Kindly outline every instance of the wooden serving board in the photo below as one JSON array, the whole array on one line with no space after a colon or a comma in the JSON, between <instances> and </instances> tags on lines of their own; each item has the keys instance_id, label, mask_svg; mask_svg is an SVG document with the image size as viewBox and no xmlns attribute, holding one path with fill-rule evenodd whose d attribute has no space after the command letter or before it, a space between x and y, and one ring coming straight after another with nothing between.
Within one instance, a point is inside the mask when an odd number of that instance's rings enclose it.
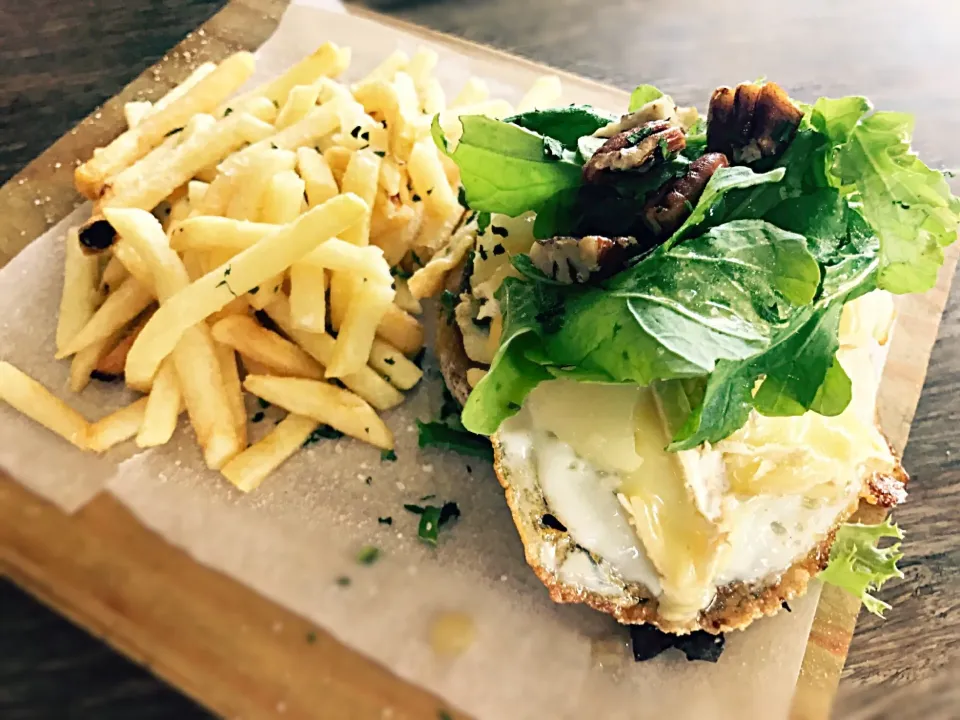
<instances>
[{"instance_id":1,"label":"wooden serving board","mask_svg":"<svg viewBox=\"0 0 960 720\"><path fill-rule=\"evenodd\" d=\"M216 713L228 717L287 717L382 718L387 707L395 718L435 718L441 709L457 715L429 692L406 683L296 615L228 577L205 567L145 528L119 501L104 493L70 516L0 472L0 570L45 602L183 690ZM82 202L71 183L75 158L85 158L123 130L122 104L143 94L157 98L190 72L179 60L185 50L194 58L218 60L237 49L255 49L272 33L287 3L283 0L234 0L154 67L144 73L0 189L0 268L33 239ZM855 625L860 603L829 587L822 594L795 695L792 716L797 720L827 718ZM881 419L893 445L903 450L957 259L956 250L950 256L936 291L900 303L901 317L908 317L917 343L900 343L891 355L885 381L894 373L896 385L911 397L910 411ZM477 57L492 57L566 75L477 45L364 12L354 11ZM40 207L33 202L38 196L48 198Z\"/></svg>"}]
</instances>

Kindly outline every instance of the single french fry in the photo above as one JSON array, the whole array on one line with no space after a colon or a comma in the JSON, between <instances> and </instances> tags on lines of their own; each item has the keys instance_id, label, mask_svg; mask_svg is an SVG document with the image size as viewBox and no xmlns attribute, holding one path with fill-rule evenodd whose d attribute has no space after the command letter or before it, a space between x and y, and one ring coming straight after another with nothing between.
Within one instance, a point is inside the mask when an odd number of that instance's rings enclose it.
<instances>
[{"instance_id":1,"label":"single french fry","mask_svg":"<svg viewBox=\"0 0 960 720\"><path fill-rule=\"evenodd\" d=\"M123 282L129 274L125 267L116 256L112 256L105 267L99 281L99 292L102 296L106 296Z\"/></svg>"},{"instance_id":2,"label":"single french fry","mask_svg":"<svg viewBox=\"0 0 960 720\"><path fill-rule=\"evenodd\" d=\"M337 195L340 191L332 172L324 157L313 148L302 147L297 150L298 166L298 171L305 184L306 197L310 208L317 206Z\"/></svg>"},{"instance_id":3,"label":"single french fry","mask_svg":"<svg viewBox=\"0 0 960 720\"><path fill-rule=\"evenodd\" d=\"M274 125L280 131L303 119L312 108L316 106L317 100L321 88L315 84L297 86L292 88L278 114Z\"/></svg>"},{"instance_id":4,"label":"single french fry","mask_svg":"<svg viewBox=\"0 0 960 720\"><path fill-rule=\"evenodd\" d=\"M471 222L460 228L452 237L450 243L435 254L425 265L414 272L408 283L409 289L413 297L417 299L434 296L440 293L444 286L448 272L460 264L468 252L475 246L477 227L475 222Z\"/></svg>"},{"instance_id":5,"label":"single french fry","mask_svg":"<svg viewBox=\"0 0 960 720\"><path fill-rule=\"evenodd\" d=\"M430 78L425 86L418 88L418 92L420 99L421 109L427 116L432 116L442 111L446 108L446 96L442 86L437 78Z\"/></svg>"},{"instance_id":6,"label":"single french fry","mask_svg":"<svg viewBox=\"0 0 960 720\"><path fill-rule=\"evenodd\" d=\"M122 377L128 352L139 333L152 315L153 311L149 309L141 315L130 329L126 331L116 344L98 360L94 369L101 378Z\"/></svg>"},{"instance_id":7,"label":"single french fry","mask_svg":"<svg viewBox=\"0 0 960 720\"><path fill-rule=\"evenodd\" d=\"M517 112L521 113L554 106L558 104L561 98L562 90L560 79L554 75L545 75L537 79L531 86L517 105Z\"/></svg>"},{"instance_id":8,"label":"single french fry","mask_svg":"<svg viewBox=\"0 0 960 720\"><path fill-rule=\"evenodd\" d=\"M315 333L299 330L293 325L287 298L281 294L266 310L267 314L280 328L287 335L303 349L322 365L326 366L332 361L335 348L335 339L324 333ZM370 367L363 367L356 373L342 377L340 381L348 388L356 393L379 410L385 410L399 405L404 400L402 395ZM251 373L255 372L253 366L247 366Z\"/></svg>"},{"instance_id":9,"label":"single french fry","mask_svg":"<svg viewBox=\"0 0 960 720\"><path fill-rule=\"evenodd\" d=\"M189 199L185 194L172 203L169 213L162 224L165 231L167 232L189 216L191 209Z\"/></svg>"},{"instance_id":10,"label":"single french fry","mask_svg":"<svg viewBox=\"0 0 960 720\"><path fill-rule=\"evenodd\" d=\"M176 428L182 405L182 396L175 368L172 359L168 358L161 365L148 396L141 425L136 437L137 446L143 448L164 445L170 440Z\"/></svg>"},{"instance_id":11,"label":"single french fry","mask_svg":"<svg viewBox=\"0 0 960 720\"><path fill-rule=\"evenodd\" d=\"M244 380L245 389L259 397L290 412L309 417L351 436L370 443L383 449L392 449L394 444L393 435L370 405L353 393L322 381L280 377L249 375Z\"/></svg>"},{"instance_id":12,"label":"single french fry","mask_svg":"<svg viewBox=\"0 0 960 720\"><path fill-rule=\"evenodd\" d=\"M234 348L219 342L214 342L225 390L230 408L236 434L239 439L241 448L246 448L248 444L246 411L242 387L237 362L237 357ZM216 334L211 331L216 340Z\"/></svg>"},{"instance_id":13,"label":"single french fry","mask_svg":"<svg viewBox=\"0 0 960 720\"><path fill-rule=\"evenodd\" d=\"M342 48L332 43L326 42L310 55L300 61L278 77L242 96L222 106L222 112L226 112L226 109L245 102L251 98L264 97L279 107L283 105L289 93L294 87L313 83L321 78L338 76L349 66L351 53L349 48Z\"/></svg>"},{"instance_id":14,"label":"single french fry","mask_svg":"<svg viewBox=\"0 0 960 720\"><path fill-rule=\"evenodd\" d=\"M88 422L80 413L67 405L38 382L8 362L0 361L0 399L10 404L13 408L67 440L77 447L83 449L87 449Z\"/></svg>"},{"instance_id":15,"label":"single french fry","mask_svg":"<svg viewBox=\"0 0 960 720\"><path fill-rule=\"evenodd\" d=\"M381 285L369 282L362 282L356 285L336 340L334 356L326 371L326 377L340 377L356 372L366 365L378 326L392 302L395 293L389 285Z\"/></svg>"},{"instance_id":16,"label":"single french fry","mask_svg":"<svg viewBox=\"0 0 960 720\"><path fill-rule=\"evenodd\" d=\"M241 85L252 74L254 67L254 56L248 52L239 52L225 59L217 68L186 91L181 97L147 116L139 124L122 134L88 161L76 169L75 178L78 189L89 198L94 199L100 196L106 180L131 165L146 154L169 134L181 128L196 114L210 112Z\"/></svg>"},{"instance_id":17,"label":"single french fry","mask_svg":"<svg viewBox=\"0 0 960 720\"><path fill-rule=\"evenodd\" d=\"M435 252L449 243L455 228L459 225L464 213L463 208L458 205L450 214L443 215L436 212L431 208L425 208L420 226L413 245L417 249L425 249L429 252Z\"/></svg>"},{"instance_id":18,"label":"single french fry","mask_svg":"<svg viewBox=\"0 0 960 720\"><path fill-rule=\"evenodd\" d=\"M336 102L311 109L303 119L256 142L226 159L218 167L221 173L228 173L241 164L247 156L269 149L289 150L294 151L302 146L314 145L317 140L335 131L339 125L338 104Z\"/></svg>"},{"instance_id":19,"label":"single french fry","mask_svg":"<svg viewBox=\"0 0 960 720\"><path fill-rule=\"evenodd\" d=\"M305 181L290 168L277 172L270 178L265 190L259 220L264 223L283 225L294 221L300 214L301 204L305 191Z\"/></svg>"},{"instance_id":20,"label":"single french fry","mask_svg":"<svg viewBox=\"0 0 960 720\"><path fill-rule=\"evenodd\" d=\"M459 203L456 195L448 182L439 157L439 151L431 138L427 138L416 143L411 152L407 168L414 190L422 199L429 210L442 217L447 217L463 210Z\"/></svg>"},{"instance_id":21,"label":"single french fry","mask_svg":"<svg viewBox=\"0 0 960 720\"><path fill-rule=\"evenodd\" d=\"M403 204L396 208L388 214L375 206L373 216L371 220L371 243L378 247L382 250L386 261L392 267L400 263L410 250L419 233L424 213L422 201L410 204Z\"/></svg>"},{"instance_id":22,"label":"single french fry","mask_svg":"<svg viewBox=\"0 0 960 720\"><path fill-rule=\"evenodd\" d=\"M221 473L235 486L243 492L249 492L257 488L265 478L304 445L318 424L315 419L291 413L278 424L262 439L249 447L234 458L221 469Z\"/></svg>"},{"instance_id":23,"label":"single french fry","mask_svg":"<svg viewBox=\"0 0 960 720\"><path fill-rule=\"evenodd\" d=\"M424 338L424 331L422 325L411 315L405 312L395 305L391 304L377 328L376 335L409 356L416 355L423 346Z\"/></svg>"},{"instance_id":24,"label":"single french fry","mask_svg":"<svg viewBox=\"0 0 960 720\"><path fill-rule=\"evenodd\" d=\"M436 52L429 48L420 46L411 58L404 69L411 78L418 89L426 85L431 78L434 70L438 62L438 56Z\"/></svg>"},{"instance_id":25,"label":"single french fry","mask_svg":"<svg viewBox=\"0 0 960 720\"><path fill-rule=\"evenodd\" d=\"M313 379L324 379L324 368L303 350L296 345L262 326L249 316L232 316L221 320L212 327L212 334L216 341L272 369L275 374Z\"/></svg>"},{"instance_id":26,"label":"single french fry","mask_svg":"<svg viewBox=\"0 0 960 720\"><path fill-rule=\"evenodd\" d=\"M121 239L114 244L113 251L113 255L124 267L132 278L143 287L153 292L154 281L149 266L144 263L135 250Z\"/></svg>"},{"instance_id":27,"label":"single french fry","mask_svg":"<svg viewBox=\"0 0 960 720\"><path fill-rule=\"evenodd\" d=\"M152 271L160 308L143 329L128 354L125 372L128 385L143 390L151 385L162 361L171 354L188 414L209 467L217 469L243 449L242 438L238 436L219 360L210 330L202 320L207 314L179 328L171 348L147 371L142 371L132 358L139 344L164 308L190 284L186 269L177 254L171 250L161 227L151 214L136 209L108 209L106 215L125 242L130 244ZM131 374L130 367L138 369L140 374Z\"/></svg>"},{"instance_id":28,"label":"single french fry","mask_svg":"<svg viewBox=\"0 0 960 720\"><path fill-rule=\"evenodd\" d=\"M192 180L188 182L187 196L191 209L199 206L203 201L210 184L199 180Z\"/></svg>"},{"instance_id":29,"label":"single french fry","mask_svg":"<svg viewBox=\"0 0 960 720\"><path fill-rule=\"evenodd\" d=\"M153 107L153 103L149 101L132 101L124 104L123 109L124 115L128 128L132 128L139 124L151 111Z\"/></svg>"},{"instance_id":30,"label":"single french fry","mask_svg":"<svg viewBox=\"0 0 960 720\"><path fill-rule=\"evenodd\" d=\"M419 382L423 374L422 370L414 363L409 360L396 348L380 339L374 339L372 343L369 358L369 365L389 380L391 384L401 390L409 390Z\"/></svg>"},{"instance_id":31,"label":"single french fry","mask_svg":"<svg viewBox=\"0 0 960 720\"><path fill-rule=\"evenodd\" d=\"M171 233L170 242L171 248L181 253L220 250L229 251L233 259L241 252L251 248L268 236L281 230L284 226L265 223L256 223L209 217L195 217L187 220ZM298 263L305 263L317 268L344 271L374 280L390 282L389 266L384 259L382 249L375 247L359 247L336 238L331 238L304 256Z\"/></svg>"},{"instance_id":32,"label":"single french fry","mask_svg":"<svg viewBox=\"0 0 960 720\"><path fill-rule=\"evenodd\" d=\"M315 332L324 332L326 323L326 270L322 267L299 261L290 267L290 286L289 301L294 324L300 329Z\"/></svg>"},{"instance_id":33,"label":"single french fry","mask_svg":"<svg viewBox=\"0 0 960 720\"><path fill-rule=\"evenodd\" d=\"M489 98L489 89L486 82L476 77L471 77L450 103L449 107L453 109L475 105L485 101Z\"/></svg>"},{"instance_id":34,"label":"single french fry","mask_svg":"<svg viewBox=\"0 0 960 720\"><path fill-rule=\"evenodd\" d=\"M106 338L94 342L76 353L71 361L69 387L75 393L81 392L89 383L98 363L105 354L119 342L126 329L122 328ZM101 377L98 379L113 379Z\"/></svg>"},{"instance_id":35,"label":"single french fry","mask_svg":"<svg viewBox=\"0 0 960 720\"><path fill-rule=\"evenodd\" d=\"M148 397L143 397L89 425L87 447L95 452L104 452L114 446L137 435L142 426L148 401Z\"/></svg>"},{"instance_id":36,"label":"single french fry","mask_svg":"<svg viewBox=\"0 0 960 720\"><path fill-rule=\"evenodd\" d=\"M86 324L56 355L56 359L63 359L102 339L106 338L126 325L144 310L153 301L153 294L132 277L126 280L115 291L111 293Z\"/></svg>"},{"instance_id":37,"label":"single french fry","mask_svg":"<svg viewBox=\"0 0 960 720\"><path fill-rule=\"evenodd\" d=\"M367 210L363 201L351 194L343 194L300 216L294 223L284 226L234 257L227 263L180 290L164 302L138 338L128 356L126 371L127 383L135 387L149 384L163 358L169 354L186 328L193 326L223 307L235 297L248 292L267 279L282 272L317 246L359 220Z\"/></svg>"},{"instance_id":38,"label":"single french fry","mask_svg":"<svg viewBox=\"0 0 960 720\"><path fill-rule=\"evenodd\" d=\"M381 163L380 174L378 180L380 188L384 191L387 196L395 196L399 194L400 190L406 179L405 172L401 167L397 160L391 157L384 157Z\"/></svg>"},{"instance_id":39,"label":"single french fry","mask_svg":"<svg viewBox=\"0 0 960 720\"><path fill-rule=\"evenodd\" d=\"M290 151L266 148L258 151L246 154L241 164L234 166L231 171L234 175L234 190L226 209L226 216L234 219L251 221L260 219L265 194L273 177L278 173L285 171L292 171L296 163L296 154ZM302 195L302 191L297 197L297 210Z\"/></svg>"},{"instance_id":40,"label":"single french fry","mask_svg":"<svg viewBox=\"0 0 960 720\"><path fill-rule=\"evenodd\" d=\"M344 147L335 145L322 150L322 155L330 170L333 175L335 182L340 186L353 153L348 149Z\"/></svg>"},{"instance_id":41,"label":"single french fry","mask_svg":"<svg viewBox=\"0 0 960 720\"><path fill-rule=\"evenodd\" d=\"M360 81L354 85L353 91L356 95L358 89L380 81L388 82L392 81L397 72L404 69L409 62L409 56L404 52L400 50L396 50L384 60L366 76Z\"/></svg>"},{"instance_id":42,"label":"single french fry","mask_svg":"<svg viewBox=\"0 0 960 720\"><path fill-rule=\"evenodd\" d=\"M97 257L85 254L80 246L77 227L68 229L65 239L65 259L64 278L56 334L56 346L58 350L63 350L67 343L74 338L93 316L99 303L100 296L98 288L99 261Z\"/></svg>"},{"instance_id":43,"label":"single french fry","mask_svg":"<svg viewBox=\"0 0 960 720\"><path fill-rule=\"evenodd\" d=\"M233 114L217 123L207 131L198 132L173 149L162 162L151 164L140 161L113 177L105 188L99 208L120 207L151 209L167 197L177 188L192 179L197 172L220 161L252 137L263 137L272 131L272 127L246 114ZM80 237L85 246L100 249L108 245L113 231L101 216L95 215L81 228ZM106 243L103 236L108 236Z\"/></svg>"},{"instance_id":44,"label":"single french fry","mask_svg":"<svg viewBox=\"0 0 960 720\"><path fill-rule=\"evenodd\" d=\"M345 271L336 271L331 274L330 284L329 307L330 322L333 329L339 332L357 285L361 279Z\"/></svg>"},{"instance_id":45,"label":"single french fry","mask_svg":"<svg viewBox=\"0 0 960 720\"><path fill-rule=\"evenodd\" d=\"M375 199L378 183L380 164L380 158L370 150L356 151L352 156L343 177L341 188L343 193L354 193L363 200L366 205L366 210L360 220L340 234L341 239L356 245L365 245L369 244L371 210Z\"/></svg>"},{"instance_id":46,"label":"single french fry","mask_svg":"<svg viewBox=\"0 0 960 720\"><path fill-rule=\"evenodd\" d=\"M266 375L280 375L271 368L251 358L240 355L240 358L245 374Z\"/></svg>"}]
</instances>

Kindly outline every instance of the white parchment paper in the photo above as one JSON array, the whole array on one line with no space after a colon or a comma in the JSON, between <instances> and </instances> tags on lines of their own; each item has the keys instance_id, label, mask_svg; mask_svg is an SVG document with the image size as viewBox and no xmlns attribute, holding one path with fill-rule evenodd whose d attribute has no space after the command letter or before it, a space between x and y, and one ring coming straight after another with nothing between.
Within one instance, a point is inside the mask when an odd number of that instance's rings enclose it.
<instances>
[{"instance_id":1,"label":"white parchment paper","mask_svg":"<svg viewBox=\"0 0 960 720\"><path fill-rule=\"evenodd\" d=\"M377 450L348 439L322 441L298 454L252 494L244 496L204 467L191 430L182 425L170 445L137 455L122 449L101 458L82 454L0 404L0 466L31 489L71 512L106 487L148 526L198 559L318 624L348 644L477 718L663 718L786 718L819 593L816 586L787 613L755 623L747 632L731 634L719 664L689 663L672 653L642 665L630 661L626 631L605 617L582 607L555 605L527 567L502 492L489 466L451 454L418 449L413 419L434 417L439 406L441 381L434 365L407 403L386 416L397 437L397 462L382 462ZM63 233L89 210L85 206L33 243L0 273L0 353L66 398L68 364L52 360L56 311L61 286ZM352 78L360 77L397 46L413 52L422 41L386 26L305 5L292 5L272 38L259 51L256 82L278 73L328 39L353 48ZM539 71L493 58L475 59L436 45L441 58L437 72L447 92L454 93L471 74L486 78L494 95L516 101ZM433 550L417 540L417 518L401 507L426 495L457 501L464 515ZM475 622L476 639L465 653L453 660L437 657L426 640L432 619L448 609L466 612ZM130 401L122 389L94 385L72 402L91 419ZM589 84L567 83L565 100L619 107L618 95ZM382 549L382 559L370 568L356 564L357 549L369 543ZM267 430L278 417L271 408L256 431ZM335 581L342 575L352 579L346 588ZM391 516L392 526L377 522Z\"/></svg>"}]
</instances>

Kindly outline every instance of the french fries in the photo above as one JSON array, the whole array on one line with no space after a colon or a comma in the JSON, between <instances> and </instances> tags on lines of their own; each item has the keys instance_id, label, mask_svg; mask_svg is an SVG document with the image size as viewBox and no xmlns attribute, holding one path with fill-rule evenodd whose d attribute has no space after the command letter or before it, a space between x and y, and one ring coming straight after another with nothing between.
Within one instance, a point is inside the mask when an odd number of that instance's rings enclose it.
<instances>
[{"instance_id":1,"label":"french fries","mask_svg":"<svg viewBox=\"0 0 960 720\"><path fill-rule=\"evenodd\" d=\"M320 380L324 378L324 368L301 348L277 334L261 326L252 317L239 315L226 318L216 323L212 329L213 337L218 342L237 351L246 358L252 359L270 369L274 374Z\"/></svg>"},{"instance_id":2,"label":"french fries","mask_svg":"<svg viewBox=\"0 0 960 720\"><path fill-rule=\"evenodd\" d=\"M62 351L66 346L92 318L99 303L100 297L98 286L98 258L84 254L79 242L78 232L76 228L71 228L67 233L65 240L65 266L63 291L61 299L56 335L56 344L58 351Z\"/></svg>"},{"instance_id":3,"label":"french fries","mask_svg":"<svg viewBox=\"0 0 960 720\"><path fill-rule=\"evenodd\" d=\"M383 449L392 449L394 442L393 434L369 404L353 393L322 381L270 376L248 375L244 381L244 388L258 397L294 413L312 418L350 436L370 443Z\"/></svg>"},{"instance_id":4,"label":"french fries","mask_svg":"<svg viewBox=\"0 0 960 720\"><path fill-rule=\"evenodd\" d=\"M67 405L39 383L8 362L0 361L0 398L24 415L39 423L81 449L87 449L87 440L89 425L85 418Z\"/></svg>"},{"instance_id":5,"label":"french fries","mask_svg":"<svg viewBox=\"0 0 960 720\"><path fill-rule=\"evenodd\" d=\"M265 437L234 458L221 469L222 474L242 492L251 492L275 469L304 445L318 424L317 420L301 415L289 414Z\"/></svg>"},{"instance_id":6,"label":"french fries","mask_svg":"<svg viewBox=\"0 0 960 720\"><path fill-rule=\"evenodd\" d=\"M96 452L103 452L124 441L135 437L141 428L149 398L144 397L137 400L131 404L89 425L87 436L87 448Z\"/></svg>"},{"instance_id":7,"label":"french fries","mask_svg":"<svg viewBox=\"0 0 960 720\"><path fill-rule=\"evenodd\" d=\"M136 437L136 445L142 448L158 446L167 443L174 433L181 410L182 398L179 382L172 359L167 359L162 363L147 399L141 424Z\"/></svg>"},{"instance_id":8,"label":"french fries","mask_svg":"<svg viewBox=\"0 0 960 720\"><path fill-rule=\"evenodd\" d=\"M171 352L184 332L227 304L235 297L247 292L267 279L285 270L319 244L357 221L366 209L364 203L354 195L346 194L337 197L299 217L294 223L284 226L198 280L184 287L163 303L131 348L126 367L127 382L134 387L149 386L160 362Z\"/></svg>"},{"instance_id":9,"label":"french fries","mask_svg":"<svg viewBox=\"0 0 960 720\"><path fill-rule=\"evenodd\" d=\"M169 443L184 409L207 463L243 492L251 492L323 424L382 449L393 448L393 435L377 413L398 406L424 374L410 359L424 348L421 299L436 295L473 244L476 224L462 225L459 168L433 144L429 129L435 115L452 141L460 136L462 115L480 113L499 118L514 111L508 102L492 97L484 81L471 78L451 101L435 74L440 58L432 49L393 53L358 83L347 85L335 80L350 64L350 50L328 42L278 77L240 96L229 97L254 71L254 56L239 51L218 64L205 62L159 100L126 103L127 129L77 168L74 181L82 194L95 201L91 218L66 236L64 280L55 341L56 358L71 358L69 389L80 393L92 379L115 380L146 395L92 423L14 366L0 361L0 399L82 449L99 453L131 439L142 449ZM290 412L264 438L248 447L245 392ZM560 92L557 78L544 78L533 86L517 107L526 110L554 102Z\"/></svg>"}]
</instances>

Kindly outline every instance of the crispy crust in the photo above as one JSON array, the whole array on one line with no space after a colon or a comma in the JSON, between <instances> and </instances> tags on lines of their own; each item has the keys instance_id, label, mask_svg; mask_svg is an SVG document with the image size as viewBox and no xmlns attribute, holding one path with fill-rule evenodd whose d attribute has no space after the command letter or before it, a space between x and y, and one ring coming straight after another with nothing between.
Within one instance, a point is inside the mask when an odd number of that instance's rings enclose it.
<instances>
[{"instance_id":1,"label":"crispy crust","mask_svg":"<svg viewBox=\"0 0 960 720\"><path fill-rule=\"evenodd\" d=\"M682 634L697 630L718 633L745 628L757 618L774 615L782 609L783 603L805 594L810 580L826 566L838 526L850 518L860 508L860 499L871 505L891 507L905 499L908 477L893 449L896 466L893 475L873 474L865 479L861 496L841 514L834 529L804 557L797 561L783 572L754 583L735 582L719 589L714 602L689 624L675 624L659 616L657 600L646 587L635 583L625 585L620 599L615 600L595 592L565 584L540 561L539 550L546 540L562 542L563 533L544 527L532 519L534 515L546 513L549 509L540 493L523 492L510 481L510 469L505 465L498 435L490 438L494 449L494 468L505 495L522 542L527 563L546 587L552 600L558 603L583 603L596 610L610 615L623 624L652 624L665 631ZM437 351L444 380L453 395L462 405L471 391L465 373L472 365L463 348L462 338L456 323L448 323L441 309L438 325ZM460 275L459 271L451 274L451 288L459 287ZM543 512L531 513L530 509L539 507Z\"/></svg>"}]
</instances>

